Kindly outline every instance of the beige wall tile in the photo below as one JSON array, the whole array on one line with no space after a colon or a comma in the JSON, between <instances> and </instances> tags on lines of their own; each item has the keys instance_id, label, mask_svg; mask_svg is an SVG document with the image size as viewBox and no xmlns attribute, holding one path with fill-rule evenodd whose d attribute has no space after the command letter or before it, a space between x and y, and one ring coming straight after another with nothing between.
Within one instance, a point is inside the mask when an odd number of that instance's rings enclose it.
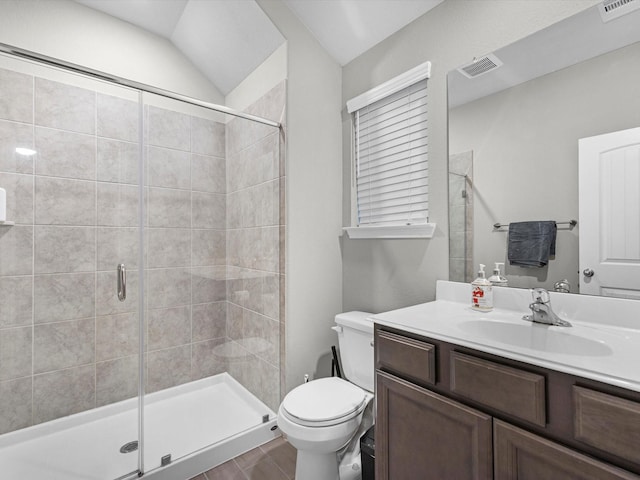
<instances>
[{"instance_id":1,"label":"beige wall tile","mask_svg":"<svg viewBox=\"0 0 640 480\"><path fill-rule=\"evenodd\" d=\"M225 127L222 123L202 118L191 116L191 152L198 154L225 157Z\"/></svg>"},{"instance_id":2,"label":"beige wall tile","mask_svg":"<svg viewBox=\"0 0 640 480\"><path fill-rule=\"evenodd\" d=\"M29 276L21 276L17 277L0 277L0 318L0 328L15 326L28 325L32 323L33 309L33 277Z\"/></svg>"},{"instance_id":3,"label":"beige wall tile","mask_svg":"<svg viewBox=\"0 0 640 480\"><path fill-rule=\"evenodd\" d=\"M192 297L193 303L210 303L225 300L226 296L226 273L224 267L194 267L192 270Z\"/></svg>"},{"instance_id":4,"label":"beige wall tile","mask_svg":"<svg viewBox=\"0 0 640 480\"><path fill-rule=\"evenodd\" d=\"M96 287L95 291L96 299L96 316L119 314L130 312L137 312L139 295L138 288L138 273L135 271L127 270L126 276L127 282L127 293L126 300L122 302L118 299L117 292L117 275L115 270L104 272L98 272L96 276Z\"/></svg>"},{"instance_id":5,"label":"beige wall tile","mask_svg":"<svg viewBox=\"0 0 640 480\"><path fill-rule=\"evenodd\" d=\"M96 245L96 227L36 226L35 231L35 274L54 273L66 273L95 271Z\"/></svg>"},{"instance_id":6,"label":"beige wall tile","mask_svg":"<svg viewBox=\"0 0 640 480\"><path fill-rule=\"evenodd\" d=\"M191 221L191 191L160 188L149 188L149 195L148 205L149 225L151 227L182 228L188 228L192 226Z\"/></svg>"},{"instance_id":7,"label":"beige wall tile","mask_svg":"<svg viewBox=\"0 0 640 480\"><path fill-rule=\"evenodd\" d=\"M98 363L96 365L96 407L106 405L138 396L139 371L138 364L138 355L125 357Z\"/></svg>"},{"instance_id":8,"label":"beige wall tile","mask_svg":"<svg viewBox=\"0 0 640 480\"><path fill-rule=\"evenodd\" d=\"M96 361L100 362L117 358L134 355L138 352L139 346L139 334L140 332L137 312L132 312L116 315L98 316L96 319Z\"/></svg>"},{"instance_id":9,"label":"beige wall tile","mask_svg":"<svg viewBox=\"0 0 640 480\"><path fill-rule=\"evenodd\" d=\"M83 133L94 134L95 130L96 93L85 89L41 78L35 78L35 124L43 126Z\"/></svg>"},{"instance_id":10,"label":"beige wall tile","mask_svg":"<svg viewBox=\"0 0 640 480\"><path fill-rule=\"evenodd\" d=\"M226 223L226 216L225 207L226 203L225 196L220 194L213 194L197 192L192 192L192 224L193 228L197 228L220 229L225 227Z\"/></svg>"},{"instance_id":11,"label":"beige wall tile","mask_svg":"<svg viewBox=\"0 0 640 480\"><path fill-rule=\"evenodd\" d=\"M147 164L148 168L148 185L154 187L160 187L180 189L191 189L191 156L188 152L177 150L150 146L148 149Z\"/></svg>"},{"instance_id":12,"label":"beige wall tile","mask_svg":"<svg viewBox=\"0 0 640 480\"><path fill-rule=\"evenodd\" d=\"M279 366L279 322L254 312L244 310L244 341L239 341L247 350L261 359L275 366Z\"/></svg>"},{"instance_id":13,"label":"beige wall tile","mask_svg":"<svg viewBox=\"0 0 640 480\"><path fill-rule=\"evenodd\" d=\"M261 313L270 318L276 320L280 318L280 274L263 274L262 301L262 309Z\"/></svg>"},{"instance_id":14,"label":"beige wall tile","mask_svg":"<svg viewBox=\"0 0 640 480\"><path fill-rule=\"evenodd\" d=\"M31 375L32 369L32 355L31 351L32 335L32 331L31 327L16 327L12 328L0 329L0 381L8 380Z\"/></svg>"},{"instance_id":15,"label":"beige wall tile","mask_svg":"<svg viewBox=\"0 0 640 480\"><path fill-rule=\"evenodd\" d=\"M29 275L33 273L33 226L16 226L11 227L4 227L0 229L0 268L0 276L19 275Z\"/></svg>"},{"instance_id":16,"label":"beige wall tile","mask_svg":"<svg viewBox=\"0 0 640 480\"><path fill-rule=\"evenodd\" d=\"M34 424L40 423L94 408L95 402L95 365L87 365L33 376L33 412Z\"/></svg>"},{"instance_id":17,"label":"beige wall tile","mask_svg":"<svg viewBox=\"0 0 640 480\"><path fill-rule=\"evenodd\" d=\"M148 330L147 345L148 351L158 350L191 343L191 306L180 306L166 309L150 309L148 313Z\"/></svg>"},{"instance_id":18,"label":"beige wall tile","mask_svg":"<svg viewBox=\"0 0 640 480\"><path fill-rule=\"evenodd\" d=\"M44 323L90 317L94 315L95 303L95 275L91 273L39 275L34 277L34 323Z\"/></svg>"},{"instance_id":19,"label":"beige wall tile","mask_svg":"<svg viewBox=\"0 0 640 480\"><path fill-rule=\"evenodd\" d=\"M97 225L103 226L126 227L136 227L138 224L139 191L137 186L99 182L97 185Z\"/></svg>"},{"instance_id":20,"label":"beige wall tile","mask_svg":"<svg viewBox=\"0 0 640 480\"><path fill-rule=\"evenodd\" d=\"M163 228L150 228L146 230L148 238L148 268L179 267L189 267L191 264L191 229Z\"/></svg>"},{"instance_id":21,"label":"beige wall tile","mask_svg":"<svg viewBox=\"0 0 640 480\"><path fill-rule=\"evenodd\" d=\"M88 364L95 362L95 318L56 323L42 324L34 326L34 374L41 373Z\"/></svg>"},{"instance_id":22,"label":"beige wall tile","mask_svg":"<svg viewBox=\"0 0 640 480\"><path fill-rule=\"evenodd\" d=\"M0 382L0 434L27 427L31 425L32 413L32 379L30 376L23 378Z\"/></svg>"},{"instance_id":23,"label":"beige wall tile","mask_svg":"<svg viewBox=\"0 0 640 480\"><path fill-rule=\"evenodd\" d=\"M203 266L224 265L226 262L226 234L225 230L202 229L191 229L192 238L191 249L191 256L192 266Z\"/></svg>"},{"instance_id":24,"label":"beige wall tile","mask_svg":"<svg viewBox=\"0 0 640 480\"><path fill-rule=\"evenodd\" d=\"M147 353L147 362L148 370L147 387L149 392L152 392L182 384L190 381L191 375L191 344Z\"/></svg>"},{"instance_id":25,"label":"beige wall tile","mask_svg":"<svg viewBox=\"0 0 640 480\"><path fill-rule=\"evenodd\" d=\"M192 341L195 342L226 337L227 311L227 302L221 300L220 302L192 305Z\"/></svg>"},{"instance_id":26,"label":"beige wall tile","mask_svg":"<svg viewBox=\"0 0 640 480\"><path fill-rule=\"evenodd\" d=\"M118 264L124 263L129 272L138 268L139 246L139 233L138 228L134 227L123 228L113 227L97 227L97 271L115 271Z\"/></svg>"},{"instance_id":27,"label":"beige wall tile","mask_svg":"<svg viewBox=\"0 0 640 480\"><path fill-rule=\"evenodd\" d=\"M191 188L195 191L199 191L211 193L226 193L226 162L223 157L219 157L191 154Z\"/></svg>"},{"instance_id":28,"label":"beige wall tile","mask_svg":"<svg viewBox=\"0 0 640 480\"><path fill-rule=\"evenodd\" d=\"M227 336L234 340L238 340L243 338L244 334L244 309L241 307L232 303L228 303L227 312Z\"/></svg>"},{"instance_id":29,"label":"beige wall tile","mask_svg":"<svg viewBox=\"0 0 640 480\"><path fill-rule=\"evenodd\" d=\"M138 102L99 93L97 96L97 135L101 137L105 137L133 142L138 142L139 118L139 109Z\"/></svg>"},{"instance_id":30,"label":"beige wall tile","mask_svg":"<svg viewBox=\"0 0 640 480\"><path fill-rule=\"evenodd\" d=\"M34 156L26 156L18 154L15 150L17 147L34 148L33 129L32 125L23 124L0 120L0 171L22 173L33 174L34 170Z\"/></svg>"},{"instance_id":31,"label":"beige wall tile","mask_svg":"<svg viewBox=\"0 0 640 480\"><path fill-rule=\"evenodd\" d=\"M33 175L28 175L8 173L0 173L0 187L6 190L6 219L21 224L32 224L34 219L34 179Z\"/></svg>"},{"instance_id":32,"label":"beige wall tile","mask_svg":"<svg viewBox=\"0 0 640 480\"><path fill-rule=\"evenodd\" d=\"M190 269L184 268L170 268L166 269L153 269L148 272L148 282L147 286L148 304L151 308L166 308L176 306L187 305L191 303L191 274Z\"/></svg>"},{"instance_id":33,"label":"beige wall tile","mask_svg":"<svg viewBox=\"0 0 640 480\"><path fill-rule=\"evenodd\" d=\"M73 179L96 180L96 140L95 136L42 127L35 127L35 148L38 152L36 158L36 174L47 176L64 177Z\"/></svg>"},{"instance_id":34,"label":"beige wall tile","mask_svg":"<svg viewBox=\"0 0 640 480\"><path fill-rule=\"evenodd\" d=\"M129 184L138 184L139 171L138 162L140 154L139 144L104 138L97 138L97 177L98 181Z\"/></svg>"},{"instance_id":35,"label":"beige wall tile","mask_svg":"<svg viewBox=\"0 0 640 480\"><path fill-rule=\"evenodd\" d=\"M0 118L20 122L33 123L33 103L34 77L29 75L4 69L0 69L0 108Z\"/></svg>"},{"instance_id":36,"label":"beige wall tile","mask_svg":"<svg viewBox=\"0 0 640 480\"><path fill-rule=\"evenodd\" d=\"M36 176L35 183L35 223L42 225L73 225L77 226L84 225L91 226L96 224L96 187L95 182Z\"/></svg>"},{"instance_id":37,"label":"beige wall tile","mask_svg":"<svg viewBox=\"0 0 640 480\"><path fill-rule=\"evenodd\" d=\"M178 150L189 151L190 147L190 117L184 114L156 107L148 106L148 139L149 145L178 149Z\"/></svg>"},{"instance_id":38,"label":"beige wall tile","mask_svg":"<svg viewBox=\"0 0 640 480\"><path fill-rule=\"evenodd\" d=\"M221 338L194 343L192 351L192 379L195 380L218 374L226 371L227 367L227 361L226 357L218 352L218 347L223 344L225 340Z\"/></svg>"}]
</instances>

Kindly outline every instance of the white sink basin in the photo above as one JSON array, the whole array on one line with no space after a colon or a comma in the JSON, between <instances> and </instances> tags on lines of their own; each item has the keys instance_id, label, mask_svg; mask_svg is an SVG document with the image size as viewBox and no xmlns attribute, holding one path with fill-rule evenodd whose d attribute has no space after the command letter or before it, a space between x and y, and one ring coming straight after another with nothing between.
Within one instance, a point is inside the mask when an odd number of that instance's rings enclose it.
<instances>
[{"instance_id":1,"label":"white sink basin","mask_svg":"<svg viewBox=\"0 0 640 480\"><path fill-rule=\"evenodd\" d=\"M614 352L604 341L595 340L581 336L575 332L574 327L558 327L526 322L519 324L488 320L472 320L460 322L457 326L464 333L523 348L545 352L561 353L567 355L609 356Z\"/></svg>"}]
</instances>

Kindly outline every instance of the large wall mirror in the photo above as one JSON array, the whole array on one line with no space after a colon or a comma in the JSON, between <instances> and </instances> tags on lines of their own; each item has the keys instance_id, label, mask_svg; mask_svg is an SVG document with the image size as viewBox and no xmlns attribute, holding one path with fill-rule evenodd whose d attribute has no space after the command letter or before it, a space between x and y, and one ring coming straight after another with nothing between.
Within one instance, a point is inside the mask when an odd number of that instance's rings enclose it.
<instances>
[{"instance_id":1,"label":"large wall mirror","mask_svg":"<svg viewBox=\"0 0 640 480\"><path fill-rule=\"evenodd\" d=\"M586 164L579 159L579 139L612 133L640 127L640 9L627 9L608 14L598 5L450 72L448 76L449 112L449 166L450 280L466 282L473 280L479 263L486 264L489 276L495 261L504 263L509 286L554 288L557 282L566 281L572 292L640 298L640 287L591 288L604 268L582 264L581 253L589 248L614 263L640 265L640 147L634 147L619 169L616 162L610 173L616 181L626 181L625 186L617 188L614 181L580 187ZM507 258L508 227L511 222L550 220L557 222L556 253L543 268L526 268L509 265ZM582 223L586 215L609 223L607 234ZM608 194L614 203L606 211L585 201L597 193L598 202ZM606 176L601 162L595 178ZM600 241L595 247L584 245L590 239ZM583 273L590 268L596 271L592 277ZM633 276L640 279L640 270L635 270Z\"/></svg>"}]
</instances>

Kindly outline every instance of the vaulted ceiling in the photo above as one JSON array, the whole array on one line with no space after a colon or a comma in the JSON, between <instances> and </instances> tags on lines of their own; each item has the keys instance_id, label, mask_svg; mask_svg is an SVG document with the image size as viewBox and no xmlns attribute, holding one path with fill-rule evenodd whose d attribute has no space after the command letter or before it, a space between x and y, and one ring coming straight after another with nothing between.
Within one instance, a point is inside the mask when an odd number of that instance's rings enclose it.
<instances>
[{"instance_id":1,"label":"vaulted ceiling","mask_svg":"<svg viewBox=\"0 0 640 480\"><path fill-rule=\"evenodd\" d=\"M75 0L80 3L135 25L170 40L224 95L229 92L283 43L285 39L254 0ZM444 0L282 0L339 64L344 65L437 5Z\"/></svg>"}]
</instances>

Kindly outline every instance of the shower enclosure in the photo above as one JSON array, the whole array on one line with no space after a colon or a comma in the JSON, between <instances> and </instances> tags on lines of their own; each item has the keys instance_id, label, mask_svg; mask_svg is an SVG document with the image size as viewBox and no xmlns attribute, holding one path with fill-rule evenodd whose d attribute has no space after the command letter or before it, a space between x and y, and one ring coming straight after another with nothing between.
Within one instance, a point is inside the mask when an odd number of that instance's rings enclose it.
<instances>
[{"instance_id":1,"label":"shower enclosure","mask_svg":"<svg viewBox=\"0 0 640 480\"><path fill-rule=\"evenodd\" d=\"M473 172L473 151L456 154L450 154L449 159L448 183L450 220L449 225L449 277L453 281L470 283L475 277L475 267L472 260L473 256L473 218L474 195Z\"/></svg>"},{"instance_id":2,"label":"shower enclosure","mask_svg":"<svg viewBox=\"0 0 640 480\"><path fill-rule=\"evenodd\" d=\"M276 86L239 116L188 98L106 80L2 53L0 60L0 186L7 191L7 219L0 223L0 462L3 478L96 479L137 478L141 473L152 478L186 478L271 438L280 396L281 267L281 137L278 125L250 114L280 119L284 108L284 83Z\"/></svg>"}]
</instances>

